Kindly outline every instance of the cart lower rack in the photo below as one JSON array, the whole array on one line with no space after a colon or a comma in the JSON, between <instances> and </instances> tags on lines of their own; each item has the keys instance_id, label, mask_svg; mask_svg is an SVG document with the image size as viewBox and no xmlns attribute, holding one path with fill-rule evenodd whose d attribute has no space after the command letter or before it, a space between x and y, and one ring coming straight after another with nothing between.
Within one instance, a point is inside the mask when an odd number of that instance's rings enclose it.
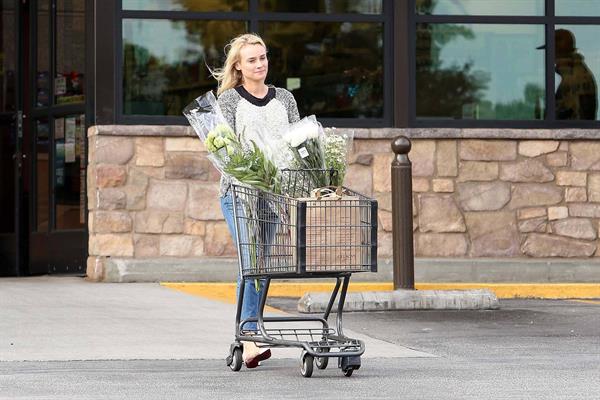
<instances>
[{"instance_id":1,"label":"cart lower rack","mask_svg":"<svg viewBox=\"0 0 600 400\"><path fill-rule=\"evenodd\" d=\"M351 274L357 272L377 272L377 201L346 188L337 190L337 194L313 197L305 187L303 176L308 171L292 171L287 192L295 197L278 195L243 186L232 185L233 207L241 282L238 294L235 333L235 340L230 347L227 364L234 371L240 370L242 365L242 341L254 342L260 347L295 347L301 349L301 372L304 377L311 377L314 365L324 370L328 365L329 358L337 358L339 367L347 377L360 367L365 347L362 341L345 336L343 330L343 308ZM336 282L326 310L322 316L264 317L264 311L271 279L333 278ZM241 319L246 280L251 281L260 288L260 299L256 317ZM337 300L335 327L329 325L328 320ZM256 324L256 329L248 328Z\"/></svg>"}]
</instances>

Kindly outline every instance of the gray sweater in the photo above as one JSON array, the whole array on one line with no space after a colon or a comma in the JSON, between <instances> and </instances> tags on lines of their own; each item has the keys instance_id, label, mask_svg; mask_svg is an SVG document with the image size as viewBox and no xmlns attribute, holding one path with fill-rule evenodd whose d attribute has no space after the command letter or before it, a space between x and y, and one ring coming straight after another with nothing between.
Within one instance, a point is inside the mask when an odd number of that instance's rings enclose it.
<instances>
[{"instance_id":1,"label":"gray sweater","mask_svg":"<svg viewBox=\"0 0 600 400\"><path fill-rule=\"evenodd\" d=\"M219 96L217 101L226 120L237 135L244 134L247 139L251 139L261 131L270 135L280 136L288 128L289 124L300 120L296 102L292 94L285 89L269 86L267 95L261 99L252 95L241 86L226 90ZM226 176L221 176L220 196L225 195L231 182Z\"/></svg>"}]
</instances>

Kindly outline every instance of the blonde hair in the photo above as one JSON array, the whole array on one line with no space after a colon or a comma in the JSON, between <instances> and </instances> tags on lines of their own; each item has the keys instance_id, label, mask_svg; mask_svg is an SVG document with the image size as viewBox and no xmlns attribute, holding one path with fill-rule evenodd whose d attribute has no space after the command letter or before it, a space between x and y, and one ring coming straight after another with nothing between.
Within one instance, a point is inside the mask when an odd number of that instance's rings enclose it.
<instances>
[{"instance_id":1,"label":"blonde hair","mask_svg":"<svg viewBox=\"0 0 600 400\"><path fill-rule=\"evenodd\" d=\"M240 54L241 49L247 45L252 45L261 44L266 50L266 46L261 37L256 34L251 33L247 33L238 36L231 40L225 47L226 60L222 68L217 68L213 70L209 69L212 75L218 82L217 96L229 89L237 86L241 84L243 78L241 72L236 69L235 65L241 61Z\"/></svg>"}]
</instances>

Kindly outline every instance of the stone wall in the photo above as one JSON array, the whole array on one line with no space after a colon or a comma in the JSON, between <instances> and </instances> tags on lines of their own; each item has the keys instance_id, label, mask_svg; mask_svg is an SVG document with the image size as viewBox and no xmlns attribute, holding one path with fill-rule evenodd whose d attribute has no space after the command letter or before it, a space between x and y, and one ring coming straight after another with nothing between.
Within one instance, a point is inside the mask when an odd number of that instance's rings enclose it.
<instances>
[{"instance_id":1,"label":"stone wall","mask_svg":"<svg viewBox=\"0 0 600 400\"><path fill-rule=\"evenodd\" d=\"M413 163L413 201L416 256L430 257L593 257L597 254L600 213L600 142L564 140L413 139L410 157ZM205 149L187 127L92 127L89 131L88 201L89 215L89 243L88 276L92 279L103 279L103 262L107 257L131 259L192 258L236 255L218 203L219 174L205 157ZM368 130L361 130L355 140L346 185L379 200L379 255L384 258L392 255L390 164L393 158L390 147L390 138L378 139ZM387 136L404 132L387 132Z\"/></svg>"}]
</instances>

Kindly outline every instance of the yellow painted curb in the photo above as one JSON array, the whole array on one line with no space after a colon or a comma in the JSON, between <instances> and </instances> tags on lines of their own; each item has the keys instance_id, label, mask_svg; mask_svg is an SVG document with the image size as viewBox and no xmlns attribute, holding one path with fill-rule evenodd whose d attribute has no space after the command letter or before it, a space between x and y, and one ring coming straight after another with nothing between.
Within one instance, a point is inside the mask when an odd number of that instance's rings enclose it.
<instances>
[{"instance_id":1,"label":"yellow painted curb","mask_svg":"<svg viewBox=\"0 0 600 400\"><path fill-rule=\"evenodd\" d=\"M514 283L416 283L416 290L455 290L478 289L488 289L495 293L497 297L502 299L519 298L567 299L589 299L600 298L600 284L594 283L566 283L562 284ZM160 285L176 290L190 294L235 304L235 283L210 283L204 282L176 283L164 282ZM275 297L300 297L306 292L331 292L334 287L334 283L278 282L272 282L269 289L269 295ZM393 289L393 284L389 282L356 282L349 285L349 292L376 291L388 291Z\"/></svg>"}]
</instances>

